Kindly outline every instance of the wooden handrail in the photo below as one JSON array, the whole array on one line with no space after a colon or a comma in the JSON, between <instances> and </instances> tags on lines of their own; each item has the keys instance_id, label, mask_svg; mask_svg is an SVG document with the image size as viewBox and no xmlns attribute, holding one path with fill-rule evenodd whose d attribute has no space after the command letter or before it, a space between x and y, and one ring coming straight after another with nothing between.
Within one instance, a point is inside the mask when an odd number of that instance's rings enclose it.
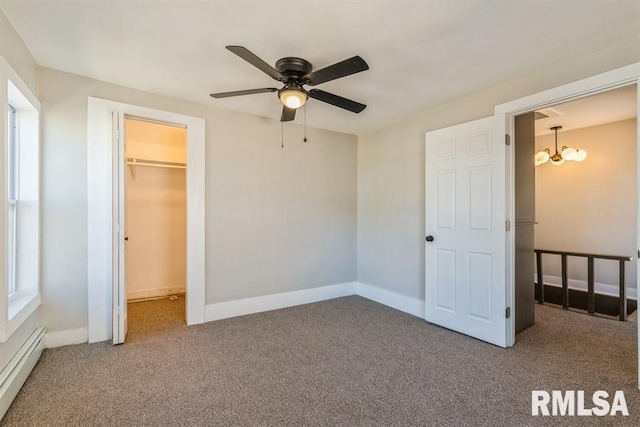
<instances>
[{"instance_id":1,"label":"wooden handrail","mask_svg":"<svg viewBox=\"0 0 640 427\"><path fill-rule=\"evenodd\" d=\"M595 272L594 259L614 260L619 262L619 319L625 322L627 307L625 277L625 262L631 261L633 257L623 256L573 252L539 249L534 249L536 255L537 279L537 283L540 288L540 296L539 303L544 304L544 287L542 267L542 254L549 254L561 256L562 296L562 305L565 310L569 310L569 298L567 258L570 256L587 258L588 262L587 267L588 271L587 278L587 310L589 315L595 315Z\"/></svg>"},{"instance_id":2,"label":"wooden handrail","mask_svg":"<svg viewBox=\"0 0 640 427\"><path fill-rule=\"evenodd\" d=\"M572 252L552 250L539 249L535 249L535 253L540 253L551 254L572 256L602 259L606 259L622 261L631 261L633 257L626 256L597 254L587 253Z\"/></svg>"}]
</instances>

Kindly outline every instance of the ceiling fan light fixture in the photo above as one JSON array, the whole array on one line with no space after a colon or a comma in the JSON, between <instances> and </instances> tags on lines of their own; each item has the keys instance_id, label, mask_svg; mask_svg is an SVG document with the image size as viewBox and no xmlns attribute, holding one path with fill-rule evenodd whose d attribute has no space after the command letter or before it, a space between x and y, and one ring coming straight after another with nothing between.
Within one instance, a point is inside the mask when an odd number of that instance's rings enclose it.
<instances>
[{"instance_id":1,"label":"ceiling fan light fixture","mask_svg":"<svg viewBox=\"0 0 640 427\"><path fill-rule=\"evenodd\" d=\"M279 97L283 105L291 109L296 109L302 107L306 102L308 98L307 94L300 89L292 88L285 88L279 92Z\"/></svg>"}]
</instances>

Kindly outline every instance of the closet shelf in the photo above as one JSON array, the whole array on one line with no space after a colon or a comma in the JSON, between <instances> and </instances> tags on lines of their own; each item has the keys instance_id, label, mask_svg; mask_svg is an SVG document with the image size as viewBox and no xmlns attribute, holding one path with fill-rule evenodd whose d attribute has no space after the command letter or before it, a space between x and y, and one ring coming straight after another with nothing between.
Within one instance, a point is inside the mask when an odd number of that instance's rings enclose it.
<instances>
[{"instance_id":1,"label":"closet shelf","mask_svg":"<svg viewBox=\"0 0 640 427\"><path fill-rule=\"evenodd\" d=\"M129 166L132 178L135 179L135 166L156 167L160 168L181 169L186 169L186 163L177 162L161 161L145 159L131 158L127 158L126 162Z\"/></svg>"},{"instance_id":2,"label":"closet shelf","mask_svg":"<svg viewBox=\"0 0 640 427\"><path fill-rule=\"evenodd\" d=\"M178 162L161 161L153 160L142 159L132 158L127 158L127 164L131 166L141 166L156 167L169 168L186 169L186 163Z\"/></svg>"}]
</instances>

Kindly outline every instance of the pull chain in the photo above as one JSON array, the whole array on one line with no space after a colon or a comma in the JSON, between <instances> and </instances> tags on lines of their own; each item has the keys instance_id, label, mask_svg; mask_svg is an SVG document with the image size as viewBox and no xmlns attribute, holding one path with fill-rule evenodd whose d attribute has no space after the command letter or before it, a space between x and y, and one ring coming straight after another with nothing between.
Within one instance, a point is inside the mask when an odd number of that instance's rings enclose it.
<instances>
[{"instance_id":1,"label":"pull chain","mask_svg":"<svg viewBox=\"0 0 640 427\"><path fill-rule=\"evenodd\" d=\"M281 147L283 150L284 146L284 122L281 122Z\"/></svg>"},{"instance_id":2,"label":"pull chain","mask_svg":"<svg viewBox=\"0 0 640 427\"><path fill-rule=\"evenodd\" d=\"M304 110L304 137L303 141L305 142L309 141L307 139L307 108L305 103Z\"/></svg>"}]
</instances>

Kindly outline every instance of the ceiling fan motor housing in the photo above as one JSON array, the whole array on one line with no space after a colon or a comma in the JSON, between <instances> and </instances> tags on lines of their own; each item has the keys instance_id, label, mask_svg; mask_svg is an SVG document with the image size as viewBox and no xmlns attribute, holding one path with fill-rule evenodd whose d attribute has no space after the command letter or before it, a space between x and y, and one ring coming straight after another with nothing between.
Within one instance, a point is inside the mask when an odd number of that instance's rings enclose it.
<instances>
[{"instance_id":1,"label":"ceiling fan motor housing","mask_svg":"<svg viewBox=\"0 0 640 427\"><path fill-rule=\"evenodd\" d=\"M290 80L300 80L307 74L311 73L312 69L312 64L304 59L295 57L287 57L279 59L276 63L276 70L282 74Z\"/></svg>"}]
</instances>

